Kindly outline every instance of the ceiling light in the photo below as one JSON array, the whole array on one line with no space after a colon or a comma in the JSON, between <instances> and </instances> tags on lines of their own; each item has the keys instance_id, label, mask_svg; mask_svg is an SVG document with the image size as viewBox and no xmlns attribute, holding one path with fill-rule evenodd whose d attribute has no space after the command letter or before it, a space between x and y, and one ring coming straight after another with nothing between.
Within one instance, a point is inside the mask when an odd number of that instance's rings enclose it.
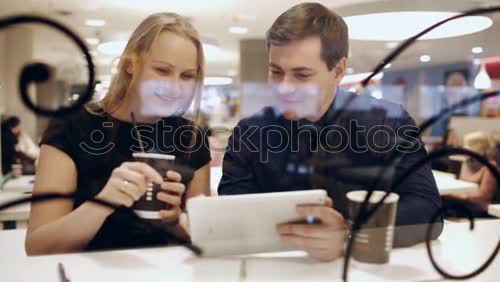
<instances>
[{"instance_id":1,"label":"ceiling light","mask_svg":"<svg viewBox=\"0 0 500 282\"><path fill-rule=\"evenodd\" d=\"M391 40L398 41L406 39L417 34L427 28L440 21L459 14L455 12L423 11L404 11L400 12L396 12L378 13L346 17L345 20L348 26L349 30L350 39L365 40ZM424 35L419 39L433 39L455 37L473 33L481 31L490 27L493 22L489 17L483 16L471 16L457 19L449 22Z\"/></svg>"},{"instance_id":2,"label":"ceiling light","mask_svg":"<svg viewBox=\"0 0 500 282\"><path fill-rule=\"evenodd\" d=\"M388 64L384 67L386 69L391 68L392 64L390 63Z\"/></svg>"},{"instance_id":3,"label":"ceiling light","mask_svg":"<svg viewBox=\"0 0 500 282\"><path fill-rule=\"evenodd\" d=\"M399 45L399 42L388 42L384 44L386 45L385 46L390 49L394 48Z\"/></svg>"},{"instance_id":4,"label":"ceiling light","mask_svg":"<svg viewBox=\"0 0 500 282\"><path fill-rule=\"evenodd\" d=\"M248 33L248 28L240 26L233 26L229 28L229 32L235 34L244 34Z\"/></svg>"},{"instance_id":5,"label":"ceiling light","mask_svg":"<svg viewBox=\"0 0 500 282\"><path fill-rule=\"evenodd\" d=\"M477 47L473 47L471 51L473 52L471 53L478 54L479 54L483 52L483 48L478 46Z\"/></svg>"},{"instance_id":6,"label":"ceiling light","mask_svg":"<svg viewBox=\"0 0 500 282\"><path fill-rule=\"evenodd\" d=\"M124 50L127 43L126 41L111 41L103 43L102 43L97 46L97 50L101 53L105 55L114 56L118 56L122 54Z\"/></svg>"},{"instance_id":7,"label":"ceiling light","mask_svg":"<svg viewBox=\"0 0 500 282\"><path fill-rule=\"evenodd\" d=\"M487 89L488 89L492 87L492 83L491 79L486 71L485 65L483 64L482 64L478 73L474 81L474 87L477 89L482 89L480 90Z\"/></svg>"},{"instance_id":8,"label":"ceiling light","mask_svg":"<svg viewBox=\"0 0 500 282\"><path fill-rule=\"evenodd\" d=\"M106 21L101 19L87 19L85 22L85 23L87 26L96 27L101 27L105 25L106 23Z\"/></svg>"},{"instance_id":9,"label":"ceiling light","mask_svg":"<svg viewBox=\"0 0 500 282\"><path fill-rule=\"evenodd\" d=\"M232 78L228 77L206 77L203 84L212 86L215 85L227 85L232 84L233 81Z\"/></svg>"},{"instance_id":10,"label":"ceiling light","mask_svg":"<svg viewBox=\"0 0 500 282\"><path fill-rule=\"evenodd\" d=\"M100 43L100 40L98 38L94 37L90 37L85 39L88 44L92 45L96 45Z\"/></svg>"},{"instance_id":11,"label":"ceiling light","mask_svg":"<svg viewBox=\"0 0 500 282\"><path fill-rule=\"evenodd\" d=\"M431 57L428 55L424 55L420 56L420 61L423 62L427 62L431 61Z\"/></svg>"}]
</instances>

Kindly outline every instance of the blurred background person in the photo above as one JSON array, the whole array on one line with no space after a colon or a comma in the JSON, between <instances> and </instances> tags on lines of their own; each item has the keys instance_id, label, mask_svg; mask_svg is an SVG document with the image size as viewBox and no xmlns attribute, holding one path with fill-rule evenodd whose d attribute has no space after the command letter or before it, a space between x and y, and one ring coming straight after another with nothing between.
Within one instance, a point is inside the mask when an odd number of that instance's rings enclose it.
<instances>
[{"instance_id":1,"label":"blurred background person","mask_svg":"<svg viewBox=\"0 0 500 282\"><path fill-rule=\"evenodd\" d=\"M500 203L500 194L497 188L496 180L493 175L486 166L482 165L479 161L468 157L461 167L460 179L479 184L479 189L474 192L452 194L445 197L445 204L450 204L457 200L469 203L469 207L474 216L483 217L489 217L487 213L488 205L493 204ZM474 132L464 136L464 147L469 150L473 151L487 158L499 170L499 160L500 134L497 133L489 134L482 132ZM467 216L467 214L463 214L459 212L451 215L454 216Z\"/></svg>"},{"instance_id":2,"label":"blurred background person","mask_svg":"<svg viewBox=\"0 0 500 282\"><path fill-rule=\"evenodd\" d=\"M20 119L15 116L11 116L2 121L1 126L1 133L2 171L3 175L10 173L12 168L12 165L16 163L16 145L18 144L19 136L21 132L20 125Z\"/></svg>"},{"instance_id":3,"label":"blurred background person","mask_svg":"<svg viewBox=\"0 0 500 282\"><path fill-rule=\"evenodd\" d=\"M464 148L472 151L484 157L486 157L490 149L490 138L486 132L477 131L468 134L464 136ZM465 162L462 164L459 179L470 182L479 183L483 175L484 170L481 170L482 164L478 160L471 158L466 158Z\"/></svg>"},{"instance_id":4,"label":"blurred background person","mask_svg":"<svg viewBox=\"0 0 500 282\"><path fill-rule=\"evenodd\" d=\"M2 173L6 174L12 171L12 165L16 164L20 164L22 169L22 174L34 174L35 170L35 164L39 154L39 147L27 133L21 128L21 120L16 116L12 116L5 119L2 123Z\"/></svg>"},{"instance_id":5,"label":"blurred background person","mask_svg":"<svg viewBox=\"0 0 500 282\"><path fill-rule=\"evenodd\" d=\"M437 159L432 162L432 169L441 171L451 173L458 177L460 173L462 162L457 160L453 160L449 156ZM438 150L450 148L456 148L460 147L460 143L455 129L453 128L448 128L445 133L440 144L439 144L431 150Z\"/></svg>"}]
</instances>

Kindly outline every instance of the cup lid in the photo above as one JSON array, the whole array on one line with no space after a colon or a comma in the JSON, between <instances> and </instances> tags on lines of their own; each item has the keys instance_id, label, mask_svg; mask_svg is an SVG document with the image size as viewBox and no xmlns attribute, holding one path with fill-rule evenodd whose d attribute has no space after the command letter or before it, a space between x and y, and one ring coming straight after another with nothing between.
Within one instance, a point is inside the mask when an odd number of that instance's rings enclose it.
<instances>
[{"instance_id":1,"label":"cup lid","mask_svg":"<svg viewBox=\"0 0 500 282\"><path fill-rule=\"evenodd\" d=\"M138 158L150 158L157 159L170 160L174 160L176 156L172 155L165 154L151 153L132 153L133 157Z\"/></svg>"},{"instance_id":2,"label":"cup lid","mask_svg":"<svg viewBox=\"0 0 500 282\"><path fill-rule=\"evenodd\" d=\"M355 191L352 191L347 193L347 198L352 201L357 202L364 202L366 196L368 191L364 190L359 190ZM373 191L372 195L370 196L369 203L374 204L379 202L387 193L388 192L382 191ZM384 203L393 203L398 201L399 199L399 195L391 192L388 197L384 200Z\"/></svg>"}]
</instances>

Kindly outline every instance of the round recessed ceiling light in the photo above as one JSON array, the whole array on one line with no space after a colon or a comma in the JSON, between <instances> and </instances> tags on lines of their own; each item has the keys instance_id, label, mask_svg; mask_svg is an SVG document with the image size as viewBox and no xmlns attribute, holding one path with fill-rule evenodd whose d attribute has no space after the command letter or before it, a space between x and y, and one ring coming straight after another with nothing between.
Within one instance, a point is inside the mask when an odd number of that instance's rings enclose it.
<instances>
[{"instance_id":1,"label":"round recessed ceiling light","mask_svg":"<svg viewBox=\"0 0 500 282\"><path fill-rule=\"evenodd\" d=\"M106 23L106 21L101 19L87 19L85 22L85 23L87 26L96 27L101 27L105 25Z\"/></svg>"},{"instance_id":2,"label":"round recessed ceiling light","mask_svg":"<svg viewBox=\"0 0 500 282\"><path fill-rule=\"evenodd\" d=\"M427 55L424 55L420 56L420 61L423 62L427 62L431 61L431 56Z\"/></svg>"},{"instance_id":3,"label":"round recessed ceiling light","mask_svg":"<svg viewBox=\"0 0 500 282\"><path fill-rule=\"evenodd\" d=\"M475 47L474 47L471 49L472 53L477 54L479 54L483 52L483 48L479 46Z\"/></svg>"},{"instance_id":4,"label":"round recessed ceiling light","mask_svg":"<svg viewBox=\"0 0 500 282\"><path fill-rule=\"evenodd\" d=\"M398 41L406 39L417 34L427 28L440 21L458 14L459 13L453 12L423 11L403 11L399 12L378 13L346 17L345 20L348 26L349 30L350 39L363 40L385 40ZM445 38L460 36L477 32L484 30L490 27L493 22L489 17L483 16L470 16L451 21L441 26L421 37L422 40Z\"/></svg>"},{"instance_id":5,"label":"round recessed ceiling light","mask_svg":"<svg viewBox=\"0 0 500 282\"><path fill-rule=\"evenodd\" d=\"M229 32L235 34L244 34L248 33L248 28L240 26L233 26L229 28Z\"/></svg>"},{"instance_id":6,"label":"round recessed ceiling light","mask_svg":"<svg viewBox=\"0 0 500 282\"><path fill-rule=\"evenodd\" d=\"M97 50L101 53L105 55L112 56L118 56L122 54L124 50L127 43L126 41L108 41L110 42L105 42L100 44L97 46Z\"/></svg>"}]
</instances>

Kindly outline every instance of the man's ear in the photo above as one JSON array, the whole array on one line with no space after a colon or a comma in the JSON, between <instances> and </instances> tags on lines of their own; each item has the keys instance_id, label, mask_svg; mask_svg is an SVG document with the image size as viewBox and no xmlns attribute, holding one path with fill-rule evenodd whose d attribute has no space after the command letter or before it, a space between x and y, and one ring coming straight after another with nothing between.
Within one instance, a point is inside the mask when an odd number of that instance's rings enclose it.
<instances>
[{"instance_id":1,"label":"man's ear","mask_svg":"<svg viewBox=\"0 0 500 282\"><path fill-rule=\"evenodd\" d=\"M340 82L343 78L344 77L347 65L347 59L346 57L342 57L337 63L334 68L335 72L335 79L339 81Z\"/></svg>"}]
</instances>

